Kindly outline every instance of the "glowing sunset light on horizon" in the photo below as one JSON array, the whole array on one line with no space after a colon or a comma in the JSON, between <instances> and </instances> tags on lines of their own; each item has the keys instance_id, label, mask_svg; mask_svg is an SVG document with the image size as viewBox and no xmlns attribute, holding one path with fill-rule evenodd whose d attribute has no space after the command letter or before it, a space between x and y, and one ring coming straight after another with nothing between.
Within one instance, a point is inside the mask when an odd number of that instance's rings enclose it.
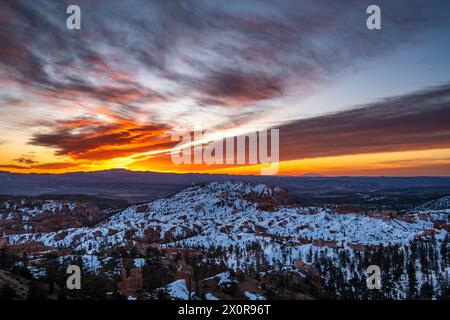
<instances>
[{"instance_id":1,"label":"glowing sunset light on horizon","mask_svg":"<svg viewBox=\"0 0 450 320\"><path fill-rule=\"evenodd\" d=\"M384 16L382 30L368 30L365 25L366 5L357 0L323 6L310 2L286 1L279 5L260 1L220 3L195 1L189 6L178 3L125 4L117 2L103 6L91 1L78 1L83 13L82 30L67 30L65 22L65 4L40 1L29 3L20 0L0 3L0 171L27 173L57 173L119 169L183 173L258 174L262 165L174 165L169 153L182 147L170 138L174 132L189 132L198 128L208 133L200 139L189 143L193 146L272 128L280 129L279 175L300 175L311 172L327 175L450 176L450 41L450 3L438 0L424 7L417 1L409 2L407 11L402 3L385 2L381 7L391 14Z\"/></svg>"}]
</instances>

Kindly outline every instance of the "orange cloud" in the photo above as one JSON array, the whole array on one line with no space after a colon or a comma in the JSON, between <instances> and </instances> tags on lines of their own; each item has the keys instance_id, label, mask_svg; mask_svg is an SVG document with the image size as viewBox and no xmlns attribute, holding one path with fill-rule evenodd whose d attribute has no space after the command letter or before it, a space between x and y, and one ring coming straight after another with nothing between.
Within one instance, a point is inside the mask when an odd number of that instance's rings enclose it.
<instances>
[{"instance_id":1,"label":"orange cloud","mask_svg":"<svg viewBox=\"0 0 450 320\"><path fill-rule=\"evenodd\" d=\"M126 119L115 116L109 121L101 121L91 118L85 118L55 122L48 125L53 127L46 133L39 133L33 136L29 144L40 146L50 147L56 149L56 154L60 156L67 156L75 160L105 160L122 157L126 157L138 153L142 153L165 148L169 148L173 145L170 141L170 137L165 132L170 128L164 124L148 122L140 123L135 120Z\"/></svg>"}]
</instances>

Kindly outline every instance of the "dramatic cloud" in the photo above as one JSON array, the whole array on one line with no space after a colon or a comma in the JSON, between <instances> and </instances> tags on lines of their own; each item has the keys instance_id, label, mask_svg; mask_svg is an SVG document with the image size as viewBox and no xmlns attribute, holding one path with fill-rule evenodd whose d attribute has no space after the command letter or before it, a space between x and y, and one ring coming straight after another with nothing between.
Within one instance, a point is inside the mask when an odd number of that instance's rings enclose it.
<instances>
[{"instance_id":1,"label":"dramatic cloud","mask_svg":"<svg viewBox=\"0 0 450 320\"><path fill-rule=\"evenodd\" d=\"M329 115L296 121L280 128L281 159L286 160L352 154L429 149L436 148L450 148L450 84L427 90L408 95L390 98L373 104Z\"/></svg>"},{"instance_id":2,"label":"dramatic cloud","mask_svg":"<svg viewBox=\"0 0 450 320\"><path fill-rule=\"evenodd\" d=\"M389 98L376 103L328 115L296 121L280 127L280 161L363 154L450 148L450 84L443 86L422 91L407 95ZM142 159L136 158L131 168L144 168L148 166L155 165L166 170L178 170L189 172L237 167L235 165L212 165L200 167L194 164L174 165L171 161L170 154L165 153ZM401 173L412 172L417 168L417 174L433 168L430 174L442 169L445 165L430 163L430 159L410 158L399 161L384 161L379 164L397 167L389 171ZM449 158L436 159L435 162L449 163ZM381 172L381 169L372 169L373 172ZM404 166L402 170L398 170L399 165ZM368 174L366 169L362 174ZM448 173L448 170L440 171Z\"/></svg>"},{"instance_id":3,"label":"dramatic cloud","mask_svg":"<svg viewBox=\"0 0 450 320\"><path fill-rule=\"evenodd\" d=\"M81 31L66 29L67 1L16 0L0 2L0 132L8 141L8 155L0 158L13 169L61 170L75 168L83 162L101 162L124 157L129 158L174 147L169 135L171 130L190 129L199 123L214 131L281 124L281 160L336 155L448 147L448 86L382 101L343 112L292 122L309 112L302 109L302 103L307 97L316 96L340 79L366 67L370 62L392 54L404 45L413 45L422 34L448 25L449 1L377 1L382 8L383 28L378 32L365 28L367 6L373 3L365 0L315 1L230 0L225 2L204 0L184 1L157 1L135 0L101 2L88 0L74 0L69 3L80 5L82 13ZM150 170L152 165L168 161L166 152L160 162L157 155L145 160ZM346 102L329 101L334 111ZM297 105L291 108L285 99L296 99ZM35 157L26 156L31 149L40 151ZM42 162L53 152L56 157L48 163ZM410 91L424 87L415 83ZM380 92L377 97L393 95ZM276 120L266 119L273 115Z\"/></svg>"},{"instance_id":4,"label":"dramatic cloud","mask_svg":"<svg viewBox=\"0 0 450 320\"><path fill-rule=\"evenodd\" d=\"M0 62L5 70L2 78L15 81L51 98L75 100L87 96L102 102L121 105L159 102L189 96L201 103L207 102L220 105L246 105L263 100L268 100L290 92L294 88L307 92L313 87L321 84L337 73L370 57L393 49L399 44L411 39L415 31L432 22L438 24L440 7L434 3L423 7L420 1L407 2L409 10L403 10L403 3L383 2L386 15L384 27L390 31L376 34L364 28L366 4L360 1L324 1L319 7L312 2L287 1L276 4L269 1L230 2L225 5L209 1L169 2L127 1L99 5L91 1L74 1L81 6L83 15L82 31L76 33L65 28L65 2L35 1L31 2L18 0L3 5L9 8L0 25ZM166 84L144 81L150 77Z\"/></svg>"},{"instance_id":5,"label":"dramatic cloud","mask_svg":"<svg viewBox=\"0 0 450 320\"><path fill-rule=\"evenodd\" d=\"M121 119L116 119L116 122L110 123L100 122L93 119L86 118L84 119L70 120L51 124L52 128L49 133L40 133L35 135L29 144L54 148L58 151L55 154L69 156L74 159L104 160L157 150L174 146L170 142L170 136L164 133L168 130L168 126L152 123L145 123L141 124L133 120Z\"/></svg>"}]
</instances>

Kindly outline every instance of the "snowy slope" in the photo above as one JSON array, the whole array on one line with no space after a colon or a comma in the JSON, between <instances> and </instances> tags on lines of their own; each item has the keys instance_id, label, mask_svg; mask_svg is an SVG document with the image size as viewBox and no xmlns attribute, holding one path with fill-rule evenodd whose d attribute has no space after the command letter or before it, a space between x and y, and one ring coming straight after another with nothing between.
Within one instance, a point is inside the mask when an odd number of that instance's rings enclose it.
<instances>
[{"instance_id":1,"label":"snowy slope","mask_svg":"<svg viewBox=\"0 0 450 320\"><path fill-rule=\"evenodd\" d=\"M426 203L415 208L414 211L430 211L428 210L437 211L446 211L450 212L450 196L446 196L435 200L430 201Z\"/></svg>"},{"instance_id":2,"label":"snowy slope","mask_svg":"<svg viewBox=\"0 0 450 320\"><path fill-rule=\"evenodd\" d=\"M279 188L238 182L224 182L190 187L170 197L141 205L132 206L118 213L94 227L72 228L55 232L19 234L8 236L11 244L34 242L41 242L47 246L83 250L89 254L95 254L106 248L133 244L140 241L159 242L164 246L209 247L227 247L231 244L242 247L256 241L275 259L280 255L281 246L289 246L295 250L303 250L306 245L338 247L356 245L373 245L404 244L431 231L437 235L447 234L445 230L436 228L432 220L420 219L418 214L411 214L408 219L376 218L358 214L339 214L329 209L290 205L285 191Z\"/></svg>"}]
</instances>

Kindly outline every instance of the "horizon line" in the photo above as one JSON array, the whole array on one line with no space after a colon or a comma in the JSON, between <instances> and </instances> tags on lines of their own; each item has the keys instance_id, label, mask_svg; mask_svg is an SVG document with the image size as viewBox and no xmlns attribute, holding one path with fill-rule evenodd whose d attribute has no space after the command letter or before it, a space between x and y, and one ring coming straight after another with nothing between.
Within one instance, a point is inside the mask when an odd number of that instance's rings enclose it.
<instances>
[{"instance_id":1,"label":"horizon line","mask_svg":"<svg viewBox=\"0 0 450 320\"><path fill-rule=\"evenodd\" d=\"M121 168L110 168L112 169L93 170L83 171L63 172L59 173L55 172L15 172L4 170L0 170L0 174L4 173L8 174L31 175L65 175L70 174L91 173L95 173L113 171L121 171L139 173L173 174L178 175L197 175L220 176L244 176L274 178L280 177L303 178L342 178L346 177L351 178L450 178L450 175L385 175L327 175L319 173L308 173L297 175L289 175L285 174L281 175L269 175L247 174L210 173L208 172L183 172L165 171L143 170L136 170Z\"/></svg>"}]
</instances>

